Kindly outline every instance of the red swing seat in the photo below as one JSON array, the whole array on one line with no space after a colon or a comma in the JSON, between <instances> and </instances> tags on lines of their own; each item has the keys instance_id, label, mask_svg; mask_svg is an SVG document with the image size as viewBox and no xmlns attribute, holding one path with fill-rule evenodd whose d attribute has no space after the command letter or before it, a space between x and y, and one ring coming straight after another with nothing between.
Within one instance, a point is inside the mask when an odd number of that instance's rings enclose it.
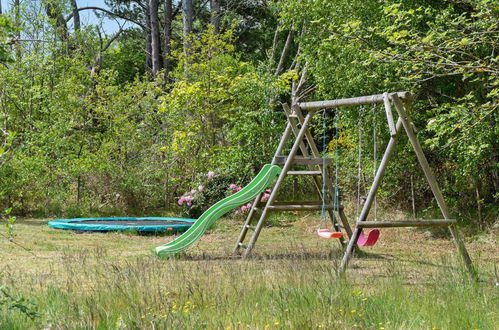
<instances>
[{"instance_id":1,"label":"red swing seat","mask_svg":"<svg viewBox=\"0 0 499 330\"><path fill-rule=\"evenodd\" d=\"M343 233L341 232L333 232L328 229L319 229L318 228L317 233L320 237L328 239L333 238L339 238L343 237Z\"/></svg>"},{"instance_id":2,"label":"red swing seat","mask_svg":"<svg viewBox=\"0 0 499 330\"><path fill-rule=\"evenodd\" d=\"M357 243L358 246L371 246L375 245L380 235L380 230L378 229L372 229L366 235L363 230L360 231Z\"/></svg>"}]
</instances>

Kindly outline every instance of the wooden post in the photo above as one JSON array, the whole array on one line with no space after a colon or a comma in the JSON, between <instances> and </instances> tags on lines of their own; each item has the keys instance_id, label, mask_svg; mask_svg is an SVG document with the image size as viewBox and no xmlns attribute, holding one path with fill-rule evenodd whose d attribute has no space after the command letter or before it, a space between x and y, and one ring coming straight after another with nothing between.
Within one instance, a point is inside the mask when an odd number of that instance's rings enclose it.
<instances>
[{"instance_id":1,"label":"wooden post","mask_svg":"<svg viewBox=\"0 0 499 330\"><path fill-rule=\"evenodd\" d=\"M244 241L249 227L248 227L251 223L255 213L257 205L261 198L262 193L258 195L253 202L252 205L239 236L233 251L233 253L237 253L240 247L240 243ZM292 130L292 124L288 119L288 123L282 136L281 137L279 144L274 156L272 163L274 166L276 157L280 155L287 141Z\"/></svg>"},{"instance_id":2,"label":"wooden post","mask_svg":"<svg viewBox=\"0 0 499 330\"><path fill-rule=\"evenodd\" d=\"M424 173L440 209L445 219L451 219L450 214L433 172L430 167L420 144L414 132L412 123L406 112L402 103L397 94L391 94L390 96L399 114L399 120L401 120L409 139L415 151L417 158ZM475 271L470 257L463 242L460 237L455 225L450 225L449 229L453 238L457 248L462 257L468 271L475 279L477 275Z\"/></svg>"},{"instance_id":3,"label":"wooden post","mask_svg":"<svg viewBox=\"0 0 499 330\"><path fill-rule=\"evenodd\" d=\"M316 159L321 157L312 135L308 129L307 130L304 137L308 143L312 154ZM296 116L296 120L302 125L304 119L303 114L298 106L295 105L293 108ZM332 201L334 197L334 190L332 190L332 184L327 176L323 176L323 180L325 180L327 188L329 192L329 197ZM317 192L322 200L322 186L320 182L316 176L313 177ZM293 113L286 103L283 107L288 117L288 121L293 122L293 119L290 115ZM308 157L310 154L303 141L302 140L300 147L303 155ZM333 209L326 209L332 221L334 216ZM335 230L339 233L340 229L338 223L334 221L333 225ZM345 227L348 235L350 236L351 232L350 228L347 223ZM341 245L343 246L346 244L344 239L342 236L339 240ZM318 163L319 167L323 170L327 170L326 169L323 163ZM296 136L298 133L298 128L294 125L292 126ZM328 199L327 195L323 198Z\"/></svg>"},{"instance_id":4,"label":"wooden post","mask_svg":"<svg viewBox=\"0 0 499 330\"><path fill-rule=\"evenodd\" d=\"M318 158L322 157L313 139L313 136L308 129L305 134L313 155L314 157ZM330 194L331 200L334 200L335 189L329 177L325 179L327 188ZM344 228L347 233L348 237L352 237L352 231L349 224L346 220L346 217L340 217L340 221L341 221ZM297 115L300 122L303 122L303 115L301 110L299 106L295 104L295 111ZM332 220L333 214L331 209L330 214ZM340 229L335 226L336 231ZM341 240L343 246L342 240Z\"/></svg>"},{"instance_id":5,"label":"wooden post","mask_svg":"<svg viewBox=\"0 0 499 330\"><path fill-rule=\"evenodd\" d=\"M384 93L383 95L383 99L386 115L389 128L391 137L392 136L396 134L396 132L393 117L391 108L390 101L388 97L388 93Z\"/></svg>"},{"instance_id":6,"label":"wooden post","mask_svg":"<svg viewBox=\"0 0 499 330\"><path fill-rule=\"evenodd\" d=\"M296 154L299 148L306 131L308 130L308 126L311 119L315 112L314 111L310 111L305 118L301 128L297 136L289 154L286 162L268 199L266 206L271 206L276 197L277 192L285 177L292 163L292 159ZM262 228L264 221L267 217L268 209L269 208L265 207L256 226L252 236L243 254L244 259L249 256L258 237Z\"/></svg>"},{"instance_id":7,"label":"wooden post","mask_svg":"<svg viewBox=\"0 0 499 330\"><path fill-rule=\"evenodd\" d=\"M373 202L378 188L380 184L382 178L388 161L391 155L392 154L402 126L402 122L400 118L399 118L396 125L396 134L390 138L372 185L357 222L361 222L366 220L369 213L370 208ZM359 237L360 231L361 230L357 225L354 231L347 246L345 253L340 265L339 271L340 275L344 274L350 258L356 243Z\"/></svg>"},{"instance_id":8,"label":"wooden post","mask_svg":"<svg viewBox=\"0 0 499 330\"><path fill-rule=\"evenodd\" d=\"M411 189L411 193L412 209L413 217L416 218L416 214L415 197L414 184L413 180L413 176L412 173L410 177Z\"/></svg>"}]
</instances>

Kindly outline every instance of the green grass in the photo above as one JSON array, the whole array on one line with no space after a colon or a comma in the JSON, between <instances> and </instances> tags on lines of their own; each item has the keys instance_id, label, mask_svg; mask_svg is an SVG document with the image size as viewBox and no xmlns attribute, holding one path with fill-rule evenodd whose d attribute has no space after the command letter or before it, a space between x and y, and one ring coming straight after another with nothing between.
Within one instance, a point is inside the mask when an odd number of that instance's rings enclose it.
<instances>
[{"instance_id":1,"label":"green grass","mask_svg":"<svg viewBox=\"0 0 499 330\"><path fill-rule=\"evenodd\" d=\"M493 265L496 260L497 245L495 240L483 240L475 247L482 251L478 261L482 282L471 282L452 252L453 245L446 240L437 240L411 246L402 244L408 237L392 238L387 233L379 246L366 252L364 257L355 259L346 279L339 279L335 274L342 251L335 242L324 242L306 232L316 219L306 219L286 228L265 228L258 253L252 260L241 260L228 256L239 226L227 219L221 228L214 231L179 259L160 260L151 255L150 248L172 237L134 236L119 234L76 234L66 231L55 231L42 226L18 224L18 241L33 252L27 252L7 242L0 243L2 250L0 283L14 299L26 298L21 304L40 315L31 320L19 308L9 309L10 302L0 306L0 329L120 329L207 328L256 329L273 328L314 329L318 328L339 329L494 329L498 323L499 290L494 285ZM421 232L405 232L411 237L421 238ZM476 257L474 242L469 242L470 252Z\"/></svg>"}]
</instances>

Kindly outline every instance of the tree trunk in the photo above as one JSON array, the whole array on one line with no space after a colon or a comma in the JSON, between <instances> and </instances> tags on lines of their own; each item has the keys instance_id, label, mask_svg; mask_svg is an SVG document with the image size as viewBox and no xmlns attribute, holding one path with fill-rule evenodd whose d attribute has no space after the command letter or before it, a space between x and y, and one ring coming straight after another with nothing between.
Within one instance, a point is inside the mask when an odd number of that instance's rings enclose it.
<instances>
[{"instance_id":1,"label":"tree trunk","mask_svg":"<svg viewBox=\"0 0 499 330\"><path fill-rule=\"evenodd\" d=\"M15 25L18 30L16 34L17 41L15 45L16 56L16 60L20 62L22 54L21 51L21 41L20 43L21 35L21 25L20 4L20 0L15 0L14 4L15 10Z\"/></svg>"},{"instance_id":2,"label":"tree trunk","mask_svg":"<svg viewBox=\"0 0 499 330\"><path fill-rule=\"evenodd\" d=\"M170 46L172 35L172 23L173 5L172 0L165 0L164 21L164 48L163 59L165 71L165 80L169 82L170 71L171 73L171 65L169 57L171 50L171 44Z\"/></svg>"},{"instance_id":3,"label":"tree trunk","mask_svg":"<svg viewBox=\"0 0 499 330\"><path fill-rule=\"evenodd\" d=\"M279 75L281 72L284 66L284 64L288 56L293 41L294 35L293 27L290 28L284 47L282 51L280 59L277 67L275 73L275 75Z\"/></svg>"},{"instance_id":4,"label":"tree trunk","mask_svg":"<svg viewBox=\"0 0 499 330\"><path fill-rule=\"evenodd\" d=\"M145 6L144 11L145 15L145 27L144 31L145 35L145 47L146 61L145 66L146 72L152 72L152 41L151 26L151 22L149 13L150 11L148 2Z\"/></svg>"},{"instance_id":5,"label":"tree trunk","mask_svg":"<svg viewBox=\"0 0 499 330\"><path fill-rule=\"evenodd\" d=\"M213 31L215 35L219 34L220 32L221 15L220 10L220 1L218 0L210 0L211 16L210 22L213 27L214 31Z\"/></svg>"},{"instance_id":6,"label":"tree trunk","mask_svg":"<svg viewBox=\"0 0 499 330\"><path fill-rule=\"evenodd\" d=\"M149 0L149 15L151 30L151 47L152 69L152 73L155 78L157 74L162 68L160 40L159 22L158 15L158 6L159 8L158 0Z\"/></svg>"},{"instance_id":7,"label":"tree trunk","mask_svg":"<svg viewBox=\"0 0 499 330\"><path fill-rule=\"evenodd\" d=\"M63 15L61 7L53 1L47 0L43 1L44 8L49 18L54 21L54 25L56 28L56 33L58 36L60 41L67 42L69 38L68 31L66 23L66 20Z\"/></svg>"},{"instance_id":8,"label":"tree trunk","mask_svg":"<svg viewBox=\"0 0 499 330\"><path fill-rule=\"evenodd\" d=\"M184 51L187 57L191 46L188 37L192 32L193 16L193 11L192 0L183 0L182 4L183 14L183 27L184 47Z\"/></svg>"},{"instance_id":9,"label":"tree trunk","mask_svg":"<svg viewBox=\"0 0 499 330\"><path fill-rule=\"evenodd\" d=\"M71 5L73 16L74 27L74 31L80 31L81 29L80 17L76 0L71 0Z\"/></svg>"},{"instance_id":10,"label":"tree trunk","mask_svg":"<svg viewBox=\"0 0 499 330\"><path fill-rule=\"evenodd\" d=\"M273 67L275 59L275 55L277 46L279 30L279 25L276 25L276 28L274 34L270 57L269 61L269 65L272 67Z\"/></svg>"}]
</instances>

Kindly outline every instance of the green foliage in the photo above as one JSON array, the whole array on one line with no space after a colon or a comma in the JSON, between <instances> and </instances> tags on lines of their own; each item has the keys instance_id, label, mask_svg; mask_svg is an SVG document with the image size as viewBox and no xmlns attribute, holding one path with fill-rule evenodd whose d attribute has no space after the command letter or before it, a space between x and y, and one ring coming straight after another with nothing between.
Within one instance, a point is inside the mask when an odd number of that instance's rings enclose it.
<instances>
[{"instance_id":1,"label":"green foliage","mask_svg":"<svg viewBox=\"0 0 499 330\"><path fill-rule=\"evenodd\" d=\"M144 75L144 64L145 58L142 52L143 44L143 40L136 37L136 33L132 33L128 32L125 37L120 39L112 48L106 52L103 61L103 69L111 69L118 72L118 76L116 78L116 82L122 84L129 82L133 82L135 79Z\"/></svg>"},{"instance_id":2,"label":"green foliage","mask_svg":"<svg viewBox=\"0 0 499 330\"><path fill-rule=\"evenodd\" d=\"M189 188L196 175L209 169L226 169L244 179L250 177L271 157L283 124L283 116L266 105L271 96L288 90L292 75L274 77L261 72L250 63L243 62L235 52L230 31L218 36L209 31L194 41L188 59L180 52L173 55L178 57L179 66L173 75L174 81L167 92L163 80L148 81L146 77L130 80L119 62L110 62L113 68L102 68L97 75L86 67L90 63L87 52L97 40L89 38L85 50L75 50L72 58L59 57L55 59L33 56L16 63L16 68L2 67L0 92L9 129L17 132L15 148L9 151L11 160L0 169L3 179L0 187L5 193L0 201L23 214L41 209L46 214L77 216L114 209L111 213L141 213L148 209L152 210L171 207L176 201L178 192ZM12 141L12 132L4 140Z\"/></svg>"},{"instance_id":3,"label":"green foliage","mask_svg":"<svg viewBox=\"0 0 499 330\"><path fill-rule=\"evenodd\" d=\"M18 213L70 215L159 212L176 204L181 192L190 189L198 174L210 171L233 173L237 182L245 182L271 159L285 124L284 114L274 102L287 100L291 82L296 81L306 62L309 74L306 89L314 90L309 99L329 99L375 94L385 91L410 90L417 95L412 116L419 131L419 137L455 212L472 220L477 212L492 220L499 182L497 163L497 37L498 19L495 1L485 0L464 3L460 1L325 1L292 0L261 3L245 1L222 3L222 26L232 27L216 35L208 23L209 11L199 3L194 4L198 13L186 52L181 41L181 14L175 17L169 59L172 70L166 82L160 73L154 82L145 71L146 37L140 27L145 21L143 8L131 2L108 2L112 9L140 24L128 29L115 40L98 32L95 26L83 24L79 31L64 30L64 23L41 14L35 3L28 2L22 5L20 25L0 16L0 190L0 209L12 208ZM373 171L373 152L372 127L376 124L378 152L390 137L379 107L375 116L367 106L361 115L359 109L341 109L340 182L344 197L353 196L357 189L358 152L361 144L362 172L361 193L367 192ZM405 206L410 195L409 177L413 177L420 212L431 209L432 196L415 164L416 159L409 145L401 140L379 195L392 205ZM272 75L289 28L296 30L286 64L299 64L280 76ZM70 15L70 2L57 0L54 14ZM11 43L17 31L15 26L23 26L23 35L36 41ZM328 144L333 140L333 118L331 114L327 120ZM313 127L315 136L321 135L321 122L314 122ZM299 190L293 185L294 194L307 194L306 188ZM362 142L359 136L359 124L364 132Z\"/></svg>"},{"instance_id":4,"label":"green foliage","mask_svg":"<svg viewBox=\"0 0 499 330\"><path fill-rule=\"evenodd\" d=\"M224 168L244 175L258 170L262 163L268 160L277 143L277 136L280 132L284 123L282 115L269 108L268 101L272 95L276 95L288 89L290 78L289 74L278 77L274 77L260 71L249 63L240 61L231 44L232 34L229 30L221 35L216 36L209 30L198 39L192 40L189 54L178 53L180 61L174 74L175 80L169 93L162 98L163 103L161 109L170 124L172 140L168 149L176 159L182 162L179 167L190 168L205 171L212 169Z\"/></svg>"},{"instance_id":5,"label":"green foliage","mask_svg":"<svg viewBox=\"0 0 499 330\"><path fill-rule=\"evenodd\" d=\"M0 298L0 308L5 307L10 311L18 311L27 317L33 320L41 316L36 310L36 305L32 301L27 299L23 297L17 298L13 296L9 293L5 287L0 287L0 292L2 295Z\"/></svg>"},{"instance_id":6,"label":"green foliage","mask_svg":"<svg viewBox=\"0 0 499 330\"><path fill-rule=\"evenodd\" d=\"M0 63L7 62L11 61L11 58L9 49L9 45L14 37L17 30L14 25L11 19L7 16L0 14Z\"/></svg>"},{"instance_id":7,"label":"green foliage","mask_svg":"<svg viewBox=\"0 0 499 330\"><path fill-rule=\"evenodd\" d=\"M461 214L472 203L476 205L475 196L477 190L484 198L477 203L495 203L493 194L499 183L497 173L497 132L498 57L496 52L498 23L497 8L494 1L484 0L465 4L460 1L433 1L429 2L399 1L378 2L374 1L315 1L312 7L307 0L277 1L281 22L286 26L307 26L307 33L300 41L301 59L308 64L317 88L314 99L329 99L374 94L384 91L409 90L416 94L415 110L411 115L420 131L419 137L424 143L425 149L456 212ZM382 191L398 191L397 195L403 203L410 195L407 179L411 174L417 177L422 175L413 164L417 161L408 144L397 148L398 158L391 162ZM342 184L347 193L356 191L356 159L357 147L343 153L342 164ZM359 109L344 110L341 119L345 135L357 145L358 136ZM386 122L378 116L378 147L388 140ZM364 138L364 156L371 160L363 163L371 167L373 142L370 138ZM363 119L363 129L368 137L374 120L368 110ZM427 203L431 197L430 190L418 183L417 195ZM478 218L467 213L468 218Z\"/></svg>"},{"instance_id":8,"label":"green foliage","mask_svg":"<svg viewBox=\"0 0 499 330\"><path fill-rule=\"evenodd\" d=\"M193 183L192 189L183 194L178 200L178 204L182 206L183 214L191 218L197 218L212 205L229 195L229 187L237 180L237 176L226 171L216 173L211 171L197 176L197 178Z\"/></svg>"}]
</instances>

